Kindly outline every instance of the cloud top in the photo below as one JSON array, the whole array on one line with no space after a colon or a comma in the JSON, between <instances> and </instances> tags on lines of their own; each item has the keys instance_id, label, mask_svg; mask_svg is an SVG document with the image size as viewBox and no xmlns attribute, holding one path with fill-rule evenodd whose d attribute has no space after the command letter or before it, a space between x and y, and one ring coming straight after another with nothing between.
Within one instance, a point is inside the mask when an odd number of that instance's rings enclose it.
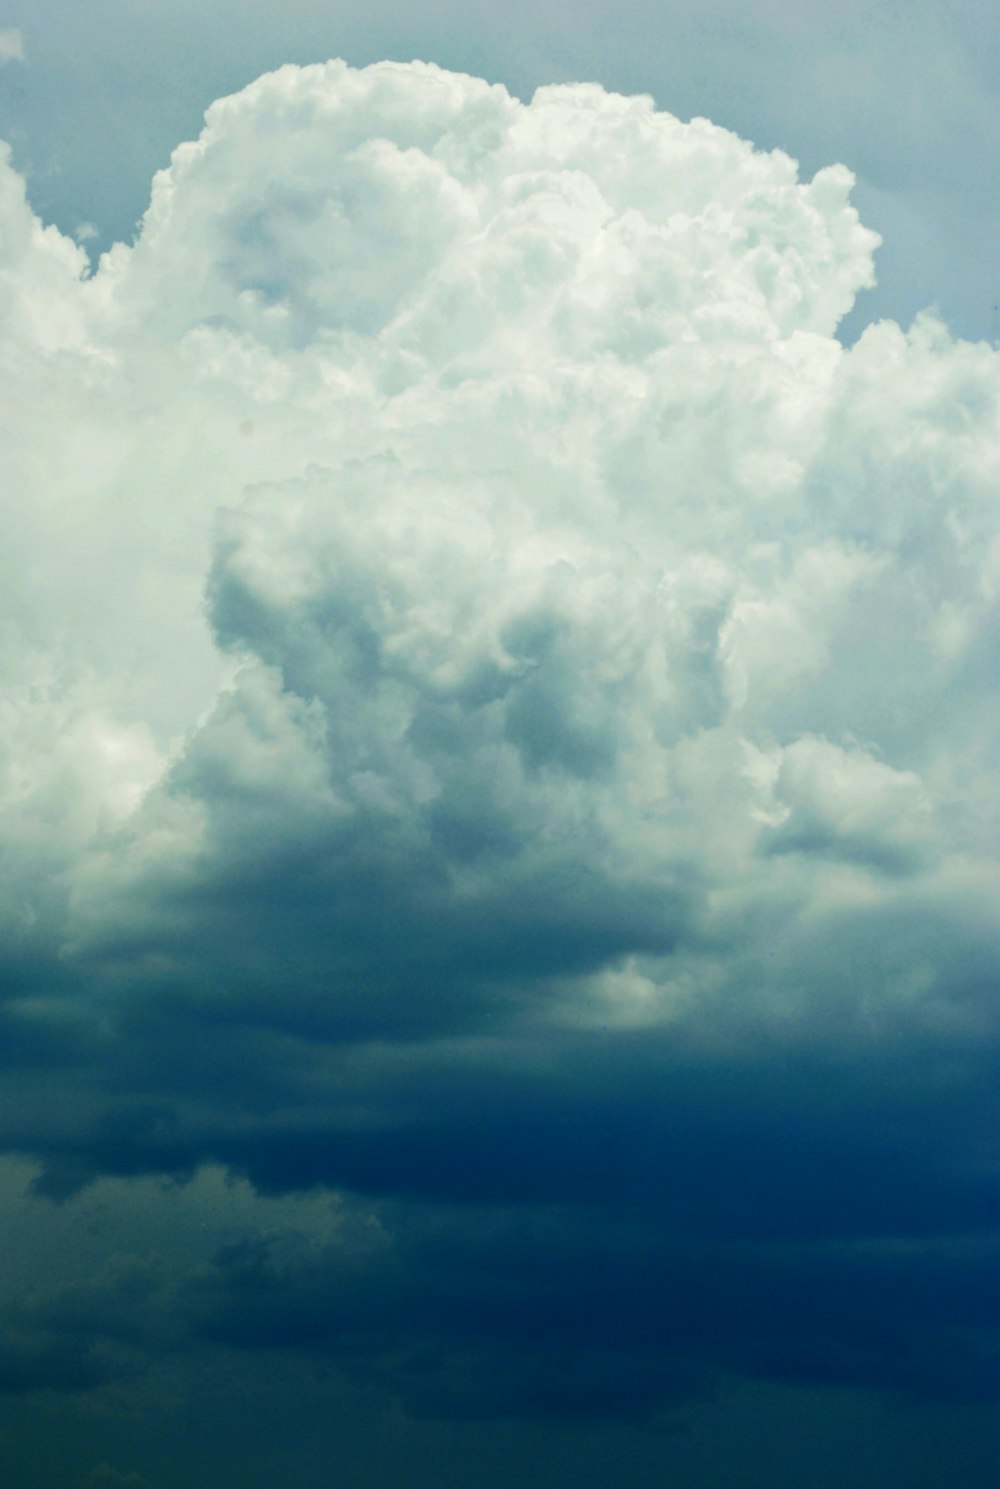
<instances>
[{"instance_id":1,"label":"cloud top","mask_svg":"<svg viewBox=\"0 0 1000 1489\"><path fill-rule=\"evenodd\" d=\"M333 61L325 66L282 69L210 108L200 141L180 148L156 181L140 240L132 254L115 254L124 302L178 331L212 318L275 346L298 346L332 334L387 335L424 358L453 358L463 347L480 356L520 330L535 357L578 357L604 349L632 363L691 321L709 338L745 327L748 335L788 335L793 328L830 334L859 289L871 283L874 235L861 228L847 201L851 174L836 166L800 187L793 162L779 152L764 154L702 119L686 124L655 110L651 99L611 96L595 85L542 88L526 107L498 87L422 64L381 64L358 72Z\"/></svg>"}]
</instances>

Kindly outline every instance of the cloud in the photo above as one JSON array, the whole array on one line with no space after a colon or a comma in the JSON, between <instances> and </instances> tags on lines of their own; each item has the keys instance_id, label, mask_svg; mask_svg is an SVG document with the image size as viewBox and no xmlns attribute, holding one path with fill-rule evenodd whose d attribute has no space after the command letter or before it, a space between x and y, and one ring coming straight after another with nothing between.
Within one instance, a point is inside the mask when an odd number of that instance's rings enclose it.
<instances>
[{"instance_id":1,"label":"cloud","mask_svg":"<svg viewBox=\"0 0 1000 1489\"><path fill-rule=\"evenodd\" d=\"M811 172L831 160L846 159L860 178L854 195L865 221L885 236L878 283L844 330L852 342L870 318L888 314L906 324L927 303L940 303L950 323L972 337L996 335L991 203L996 193L995 166L989 150L957 150L956 141L993 137L997 129L998 25L989 5L911 3L904 14L891 2L841 6L834 15L822 4L736 6L729 0L692 7L681 0L608 6L596 0L538 26L537 8L522 1L503 8L446 0L401 15L398 4L339 0L334 37L325 0L298 0L292 22L271 7L234 0L135 6L123 0L91 0L89 7L33 7L30 12L33 85L0 101L0 134L31 140L34 204L69 231L84 217L102 226L102 248L115 236L130 239L148 197L149 178L178 140L197 132L206 103L290 59L323 61L334 43L356 65L386 56L431 58L460 72L484 69L522 99L552 79L598 78L619 93L650 92L681 119L703 114L761 145L790 148Z\"/></svg>"},{"instance_id":2,"label":"cloud","mask_svg":"<svg viewBox=\"0 0 1000 1489\"><path fill-rule=\"evenodd\" d=\"M106 1463L100 1463L85 1479L83 1489L150 1489L147 1481L136 1472L122 1473Z\"/></svg>"},{"instance_id":3,"label":"cloud","mask_svg":"<svg viewBox=\"0 0 1000 1489\"><path fill-rule=\"evenodd\" d=\"M998 368L994 349L955 341L935 318L875 325L847 352L834 333L871 274L876 241L850 205L851 173L836 165L801 183L792 160L591 85L544 88L525 106L498 87L423 65L286 67L209 109L204 131L157 176L140 235L89 271L80 247L39 224L5 166L4 356L19 389L4 415L10 452L3 891L9 1049L3 1144L43 1165L35 1190L72 1206L97 1176L198 1175L211 1162L249 1178L263 1206L324 1188L350 1192L365 1246L246 1233L146 1290L136 1338L115 1336L117 1282L73 1306L54 1294L32 1318L54 1350L70 1328L108 1351L166 1349L157 1323L183 1294L190 1340L333 1351L423 1411L652 1413L724 1371L975 1398L997 1389L984 1255L995 1232L996 737Z\"/></svg>"},{"instance_id":4,"label":"cloud","mask_svg":"<svg viewBox=\"0 0 1000 1489\"><path fill-rule=\"evenodd\" d=\"M10 61L24 61L25 57L22 34L19 29L9 28L0 30L0 65Z\"/></svg>"}]
</instances>

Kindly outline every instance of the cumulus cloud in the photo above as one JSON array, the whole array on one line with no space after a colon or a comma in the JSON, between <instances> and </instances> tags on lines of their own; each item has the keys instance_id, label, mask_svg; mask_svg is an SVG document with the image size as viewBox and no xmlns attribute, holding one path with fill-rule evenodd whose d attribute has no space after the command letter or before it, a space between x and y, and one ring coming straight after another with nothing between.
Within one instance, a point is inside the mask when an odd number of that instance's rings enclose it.
<instances>
[{"instance_id":1,"label":"cumulus cloud","mask_svg":"<svg viewBox=\"0 0 1000 1489\"><path fill-rule=\"evenodd\" d=\"M943 1236L984 1235L997 1221L986 1148L994 1109L984 1051L995 1049L996 743L998 364L992 347L955 342L936 319L872 326L849 352L833 333L872 274L876 238L859 223L843 166L801 182L792 159L589 85L543 88L527 106L488 84L421 65L287 67L209 109L203 133L158 174L140 234L89 270L81 248L36 221L8 162L3 173L3 355L19 389L3 412L8 452L3 792L11 1070L4 1142L45 1162L42 1192L66 1196L94 1174L190 1173L217 1159L273 1195L327 1184L412 1208L409 1251L367 1262L365 1346L406 1395L383 1351L385 1328L451 1339L433 1399L448 1399L463 1350L517 1410L680 1397L711 1367L924 1389L993 1389L995 1358L968 1340L938 1369L940 1339L975 1327ZM275 1267L271 1246L221 1253L199 1294L201 1329L247 1347L284 1336L271 1314L252 1323L251 1291L334 1337L309 1300L342 1266L337 1243ZM659 1247L672 1258L652 1337L644 1303L610 1286L598 1341L559 1390L541 1387L544 1362L577 1350L571 1304L597 1287L594 1259L559 1279L586 1212L601 1215L646 1280ZM473 1278L496 1280L496 1261L448 1207L500 1206L527 1279L501 1323L489 1287L437 1295L427 1279L463 1244ZM877 1360L868 1327L892 1261L863 1249L889 1237L917 1248ZM541 1292L550 1299L537 1379L515 1365ZM803 1305L829 1285L856 1297L850 1318ZM933 1275L920 1352L903 1316ZM679 1305L700 1288L729 1297L729 1316ZM761 1286L784 1298L777 1323L749 1303ZM730 1293L706 1278L705 1237Z\"/></svg>"}]
</instances>

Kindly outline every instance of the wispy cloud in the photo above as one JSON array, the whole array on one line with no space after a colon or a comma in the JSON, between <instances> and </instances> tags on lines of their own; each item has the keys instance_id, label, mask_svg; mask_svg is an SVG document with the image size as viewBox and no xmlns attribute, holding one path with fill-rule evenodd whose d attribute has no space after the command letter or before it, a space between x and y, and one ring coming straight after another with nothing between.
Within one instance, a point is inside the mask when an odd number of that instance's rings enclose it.
<instances>
[{"instance_id":1,"label":"wispy cloud","mask_svg":"<svg viewBox=\"0 0 1000 1489\"><path fill-rule=\"evenodd\" d=\"M25 61L25 56L22 34L19 29L0 29L0 64L12 61Z\"/></svg>"}]
</instances>

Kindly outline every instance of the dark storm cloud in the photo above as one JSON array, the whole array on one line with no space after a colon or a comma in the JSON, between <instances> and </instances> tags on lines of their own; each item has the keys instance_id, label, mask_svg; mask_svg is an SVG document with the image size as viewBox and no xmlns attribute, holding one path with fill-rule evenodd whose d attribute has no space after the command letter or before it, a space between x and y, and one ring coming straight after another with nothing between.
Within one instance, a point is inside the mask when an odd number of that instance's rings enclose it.
<instances>
[{"instance_id":1,"label":"dark storm cloud","mask_svg":"<svg viewBox=\"0 0 1000 1489\"><path fill-rule=\"evenodd\" d=\"M359 1266L337 1254L282 1258L279 1247L239 1248L218 1255L207 1289L206 1327L214 1337L244 1349L296 1347L350 1356L370 1368L395 1370L403 1396L443 1415L454 1408L450 1394L466 1393L465 1409L488 1415L497 1410L557 1410L646 1416L730 1372L937 1396L991 1397L997 1389L999 1359L988 1338L997 1325L994 1247L962 1246L739 1244L687 1241L591 1214L584 1223L559 1211L409 1211L391 1253Z\"/></svg>"},{"instance_id":2,"label":"dark storm cloud","mask_svg":"<svg viewBox=\"0 0 1000 1489\"><path fill-rule=\"evenodd\" d=\"M739 1061L690 1060L620 1035L583 1039L544 1071L514 1076L510 1067L538 1060L537 1046L478 1069L473 1052L404 1069L378 1048L324 1075L327 1093L323 1122L304 1123L287 1110L261 1114L258 1093L231 1073L219 1100L233 1133L148 1105L99 1126L81 1158L95 1173L189 1172L208 1155L250 1177L260 1193L287 1194L320 1186L356 1192L375 1203L379 1229L320 1244L295 1228L232 1243L180 1288L186 1328L241 1349L315 1349L391 1384L414 1409L433 1414L602 1410L633 1417L663 1409L726 1371L944 1397L988 1397L998 1388L996 1246L1000 1215L989 1149L996 1128L995 1051L929 1048L849 1063L801 1052ZM49 1306L50 1326L86 1333L86 1305L63 1298ZM114 1310L98 1295L89 1311L93 1329L107 1335ZM129 1293L155 1335L162 1299ZM63 1152L39 1190L57 1192L73 1161Z\"/></svg>"}]
</instances>

